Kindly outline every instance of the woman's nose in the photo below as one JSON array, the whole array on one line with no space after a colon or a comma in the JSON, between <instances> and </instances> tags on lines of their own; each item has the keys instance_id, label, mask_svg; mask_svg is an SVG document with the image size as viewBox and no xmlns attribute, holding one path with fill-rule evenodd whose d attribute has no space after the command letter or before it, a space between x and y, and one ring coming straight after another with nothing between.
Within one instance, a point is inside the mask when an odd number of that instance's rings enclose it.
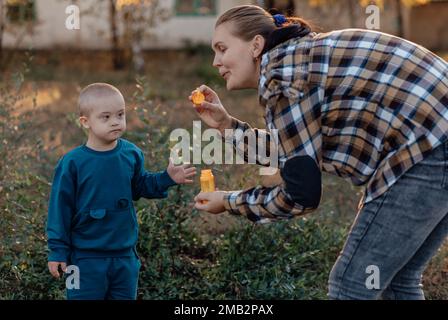
<instances>
[{"instance_id":1,"label":"woman's nose","mask_svg":"<svg viewBox=\"0 0 448 320\"><path fill-rule=\"evenodd\" d=\"M213 61L213 66L217 68L218 68L223 65L221 63L220 60L221 59L219 59L215 56L214 60Z\"/></svg>"}]
</instances>

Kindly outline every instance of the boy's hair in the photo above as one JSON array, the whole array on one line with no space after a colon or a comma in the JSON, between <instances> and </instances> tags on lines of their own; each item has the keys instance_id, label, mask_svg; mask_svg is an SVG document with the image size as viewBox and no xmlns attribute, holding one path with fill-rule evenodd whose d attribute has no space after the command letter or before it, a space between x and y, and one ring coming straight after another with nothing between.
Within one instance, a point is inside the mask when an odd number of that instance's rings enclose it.
<instances>
[{"instance_id":1,"label":"boy's hair","mask_svg":"<svg viewBox=\"0 0 448 320\"><path fill-rule=\"evenodd\" d=\"M78 107L80 116L88 116L93 109L97 100L100 99L111 96L117 96L121 97L125 101L120 91L115 87L109 84L105 83L94 83L87 86L81 90L78 102Z\"/></svg>"}]
</instances>

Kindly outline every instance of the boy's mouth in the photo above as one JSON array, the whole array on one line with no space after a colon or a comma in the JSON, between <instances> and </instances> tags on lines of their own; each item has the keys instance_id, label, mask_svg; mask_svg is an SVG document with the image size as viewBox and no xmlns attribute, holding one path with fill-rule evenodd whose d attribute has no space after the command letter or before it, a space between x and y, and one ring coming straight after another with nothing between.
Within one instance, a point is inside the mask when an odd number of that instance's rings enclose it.
<instances>
[{"instance_id":1,"label":"boy's mouth","mask_svg":"<svg viewBox=\"0 0 448 320\"><path fill-rule=\"evenodd\" d=\"M122 129L117 129L110 131L110 133L118 133L122 131Z\"/></svg>"}]
</instances>

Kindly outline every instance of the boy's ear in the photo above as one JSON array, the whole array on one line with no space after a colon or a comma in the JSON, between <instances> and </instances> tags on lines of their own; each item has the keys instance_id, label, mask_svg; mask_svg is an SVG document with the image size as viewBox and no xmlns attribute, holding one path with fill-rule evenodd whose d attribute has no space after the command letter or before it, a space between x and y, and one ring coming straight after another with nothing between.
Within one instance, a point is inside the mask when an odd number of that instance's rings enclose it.
<instances>
[{"instance_id":1,"label":"boy's ear","mask_svg":"<svg viewBox=\"0 0 448 320\"><path fill-rule=\"evenodd\" d=\"M88 118L85 116L80 116L79 119L80 124L86 129L89 129L90 127L88 122Z\"/></svg>"}]
</instances>

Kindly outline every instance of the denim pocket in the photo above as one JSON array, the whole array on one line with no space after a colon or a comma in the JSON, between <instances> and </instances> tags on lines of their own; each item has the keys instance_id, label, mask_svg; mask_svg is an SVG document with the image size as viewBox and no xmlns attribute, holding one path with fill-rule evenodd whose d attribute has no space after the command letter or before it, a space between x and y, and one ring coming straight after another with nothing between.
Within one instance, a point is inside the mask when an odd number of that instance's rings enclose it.
<instances>
[{"instance_id":1,"label":"denim pocket","mask_svg":"<svg viewBox=\"0 0 448 320\"><path fill-rule=\"evenodd\" d=\"M368 230L373 221L376 217L378 213L382 209L384 202L392 200L388 199L391 197L392 187L391 187L378 197L371 201L359 207L358 211L350 229L349 235L348 239L350 239L352 243L356 247L359 241L361 241L364 236ZM349 241L347 239L346 243Z\"/></svg>"}]
</instances>

